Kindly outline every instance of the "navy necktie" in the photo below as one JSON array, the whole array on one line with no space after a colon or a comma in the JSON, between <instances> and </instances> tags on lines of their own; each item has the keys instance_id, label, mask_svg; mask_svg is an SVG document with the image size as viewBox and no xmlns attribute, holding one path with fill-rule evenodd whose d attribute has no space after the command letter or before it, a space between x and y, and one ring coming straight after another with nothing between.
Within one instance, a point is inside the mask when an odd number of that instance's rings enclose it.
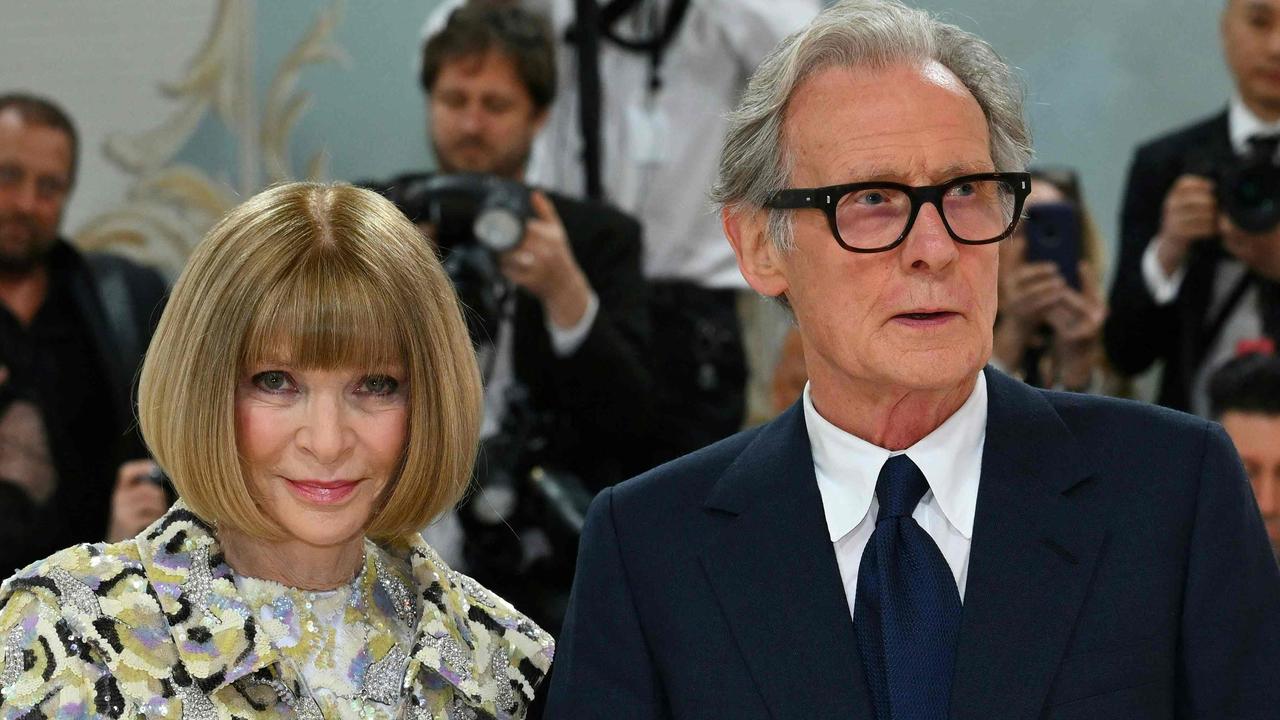
<instances>
[{"instance_id":1,"label":"navy necktie","mask_svg":"<svg viewBox=\"0 0 1280 720\"><path fill-rule=\"evenodd\" d=\"M938 546L910 515L929 486L920 470L905 454L891 457L881 469L876 488L879 509L875 528L862 555L856 592L854 622L862 660L878 720L945 720L947 716L962 605L954 578Z\"/></svg>"}]
</instances>

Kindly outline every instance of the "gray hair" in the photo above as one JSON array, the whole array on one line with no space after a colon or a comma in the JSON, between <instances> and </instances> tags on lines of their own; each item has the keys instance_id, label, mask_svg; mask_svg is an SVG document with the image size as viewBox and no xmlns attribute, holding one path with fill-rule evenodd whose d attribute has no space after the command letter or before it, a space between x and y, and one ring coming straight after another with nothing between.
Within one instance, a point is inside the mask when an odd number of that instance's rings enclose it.
<instances>
[{"instance_id":1,"label":"gray hair","mask_svg":"<svg viewBox=\"0 0 1280 720\"><path fill-rule=\"evenodd\" d=\"M992 159L998 171L1024 171L1031 157L1030 136L1023 114L1023 91L1010 68L985 41L924 11L910 8L895 0L843 0L824 10L810 25L787 38L764 59L749 80L737 109L731 113L711 201L733 212L763 205L774 192L786 188L791 178L792 161L783 136L783 121L788 104L797 87L811 75L830 67L884 68L894 64L936 61L950 70L973 95L987 119ZM793 247L791 213L771 209L768 220L768 235L782 250Z\"/></svg>"}]
</instances>

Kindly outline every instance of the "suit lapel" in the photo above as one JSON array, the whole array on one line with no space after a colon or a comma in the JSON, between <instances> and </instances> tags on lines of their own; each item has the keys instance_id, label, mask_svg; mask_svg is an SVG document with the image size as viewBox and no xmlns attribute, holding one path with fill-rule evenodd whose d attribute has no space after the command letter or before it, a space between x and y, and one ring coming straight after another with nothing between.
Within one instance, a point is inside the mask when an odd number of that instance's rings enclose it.
<instances>
[{"instance_id":1,"label":"suit lapel","mask_svg":"<svg viewBox=\"0 0 1280 720\"><path fill-rule=\"evenodd\" d=\"M1072 495L1090 476L1086 455L1041 393L994 371L987 371L989 394L988 425L952 697L952 718L1037 718L1066 647L1105 534L1099 520L1080 495Z\"/></svg>"},{"instance_id":2,"label":"suit lapel","mask_svg":"<svg viewBox=\"0 0 1280 720\"><path fill-rule=\"evenodd\" d=\"M798 402L780 418L764 427L712 489L703 508L713 526L712 539L703 550L700 557L742 656L774 718L874 718L856 647L856 639L832 544L828 536L801 406Z\"/></svg>"}]
</instances>

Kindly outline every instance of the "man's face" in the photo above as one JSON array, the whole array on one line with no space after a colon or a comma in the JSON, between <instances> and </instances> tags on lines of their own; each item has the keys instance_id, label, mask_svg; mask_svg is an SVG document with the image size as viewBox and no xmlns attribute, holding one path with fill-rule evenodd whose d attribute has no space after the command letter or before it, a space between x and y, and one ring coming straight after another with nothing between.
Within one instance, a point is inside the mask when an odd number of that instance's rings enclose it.
<instances>
[{"instance_id":1,"label":"man's face","mask_svg":"<svg viewBox=\"0 0 1280 720\"><path fill-rule=\"evenodd\" d=\"M1242 460L1254 491L1273 546L1280 552L1280 415L1231 411L1223 414L1220 420L1233 442Z\"/></svg>"},{"instance_id":2,"label":"man's face","mask_svg":"<svg viewBox=\"0 0 1280 720\"><path fill-rule=\"evenodd\" d=\"M483 54L457 59L443 64L428 99L429 133L441 171L446 173L467 172L490 173L513 179L521 179L533 140L545 119L545 113L536 108L511 59L499 51L491 50Z\"/></svg>"},{"instance_id":3,"label":"man's face","mask_svg":"<svg viewBox=\"0 0 1280 720\"><path fill-rule=\"evenodd\" d=\"M794 210L795 248L789 252L767 247L777 270L774 278L752 281L757 290L770 295L785 292L796 316L815 393L826 388L858 388L876 395L882 391L951 390L972 379L989 358L997 299L998 245L967 246L953 242L934 206L925 205L904 242L890 251L868 254L847 252L837 244L822 211ZM878 180L917 185L937 184L960 175L993 170L985 118L975 99L949 71L934 62L924 67L901 65L880 70L829 68L810 78L795 91L784 122L784 139L794 156L792 187L810 187Z\"/></svg>"},{"instance_id":4,"label":"man's face","mask_svg":"<svg viewBox=\"0 0 1280 720\"><path fill-rule=\"evenodd\" d=\"M1226 59L1240 95L1252 110L1269 120L1280 118L1280 0L1228 0L1222 19L1221 28Z\"/></svg>"},{"instance_id":5,"label":"man's face","mask_svg":"<svg viewBox=\"0 0 1280 720\"><path fill-rule=\"evenodd\" d=\"M62 214L71 186L72 149L70 139L61 130L25 122L15 110L0 112L0 272L26 272L39 264L48 252L57 236Z\"/></svg>"}]
</instances>

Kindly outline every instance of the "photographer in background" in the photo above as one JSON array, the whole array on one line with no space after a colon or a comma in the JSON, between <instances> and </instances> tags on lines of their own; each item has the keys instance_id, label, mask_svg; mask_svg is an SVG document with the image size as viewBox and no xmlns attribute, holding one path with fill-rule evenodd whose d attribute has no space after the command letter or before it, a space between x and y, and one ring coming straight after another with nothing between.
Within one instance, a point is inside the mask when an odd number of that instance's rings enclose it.
<instances>
[{"instance_id":1,"label":"photographer in background","mask_svg":"<svg viewBox=\"0 0 1280 720\"><path fill-rule=\"evenodd\" d=\"M1237 341L1262 335L1275 339L1280 333L1280 157L1280 0L1226 0L1220 22L1226 61L1237 91L1224 112L1141 146L1132 162L1122 214L1119 264L1111 296L1111 313L1103 334L1107 353L1115 369L1128 374L1141 373L1159 359L1165 364L1157 402L1170 407L1208 415L1207 378L1214 368L1231 358Z\"/></svg>"},{"instance_id":2,"label":"photographer in background","mask_svg":"<svg viewBox=\"0 0 1280 720\"><path fill-rule=\"evenodd\" d=\"M1274 550L1280 559L1280 357L1275 356L1275 342L1264 339L1241 342L1238 356L1215 371L1208 384L1213 417L1225 428L1242 460L1251 484Z\"/></svg>"},{"instance_id":3,"label":"photographer in background","mask_svg":"<svg viewBox=\"0 0 1280 720\"><path fill-rule=\"evenodd\" d=\"M69 544L128 538L162 515L168 504L164 488L150 479L152 470L141 441L135 431L131 384L159 316L166 285L157 273L116 256L80 252L59 235L62 216L76 179L79 135L66 112L47 99L23 93L0 94L0 578Z\"/></svg>"},{"instance_id":4,"label":"photographer in background","mask_svg":"<svg viewBox=\"0 0 1280 720\"><path fill-rule=\"evenodd\" d=\"M590 494L640 470L652 412L648 405L652 392L644 354L648 335L645 284L641 276L640 225L609 207L534 190L530 198L534 217L527 220L519 245L498 255L499 281L514 291L506 294L501 319L490 337L478 337L485 380L484 456L478 469L481 476L496 462L507 465L521 488L532 465L566 471L579 479ZM440 31L425 40L420 84L427 96L428 134L439 165L439 175L405 175L384 189L418 223L431 224L412 200L424 183L446 174L482 173L522 182L530 145L545 120L556 89L554 52L546 21L522 8L472 2L457 8ZM503 575L497 547L468 553L462 565L482 582L529 611L549 630L558 627L558 607L569 588L577 537L552 547L552 559L534 560L543 553L538 514L505 508L505 499L488 492L480 476L480 487L462 511L492 522L497 534L512 541L519 532L522 557L503 567L520 569L520 575ZM460 538L452 518L446 517L427 530L428 539L453 563ZM490 449L514 444L521 457L494 458ZM536 418L536 444L527 425L512 431L513 419ZM470 547L481 541L468 526L465 539Z\"/></svg>"}]
</instances>

